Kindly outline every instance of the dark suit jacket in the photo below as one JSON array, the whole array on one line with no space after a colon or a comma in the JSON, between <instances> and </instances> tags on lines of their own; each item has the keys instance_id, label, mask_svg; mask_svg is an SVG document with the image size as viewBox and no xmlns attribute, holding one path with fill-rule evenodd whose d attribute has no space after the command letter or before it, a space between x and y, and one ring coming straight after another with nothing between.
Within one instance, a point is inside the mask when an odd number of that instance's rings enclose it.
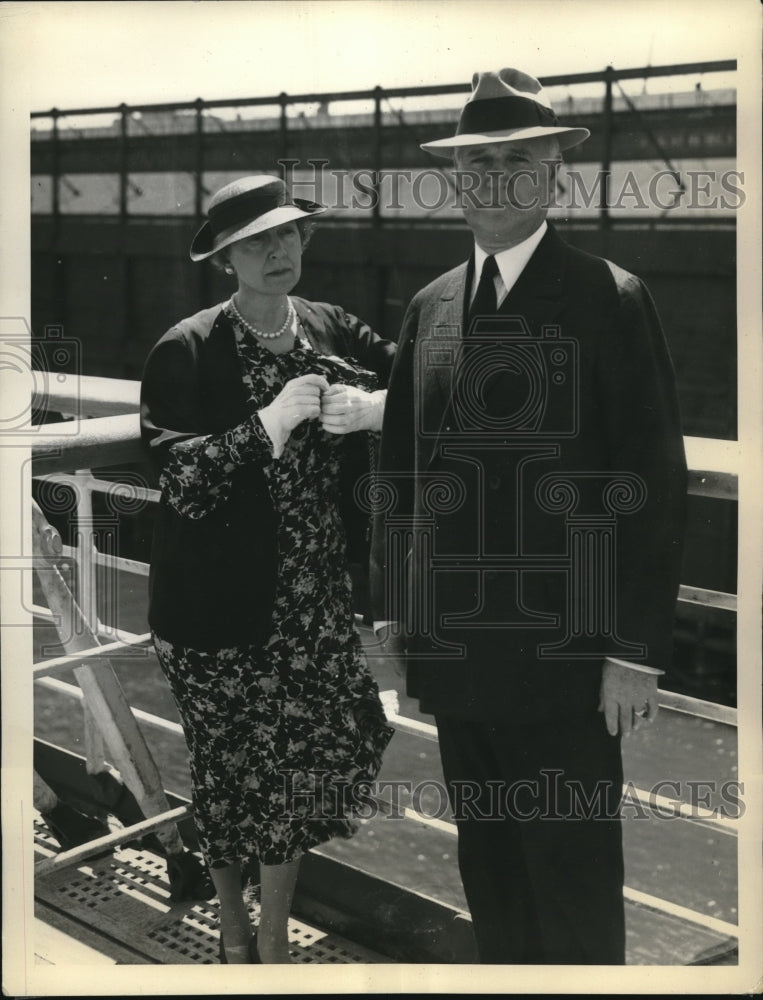
<instances>
[{"instance_id":1,"label":"dark suit jacket","mask_svg":"<svg viewBox=\"0 0 763 1000\"><path fill-rule=\"evenodd\" d=\"M640 280L607 261L571 248L550 228L496 316L461 336L471 264L462 264L416 294L405 316L388 393L378 475L395 494L395 504L375 516L371 563L372 600L375 620L404 618L409 636L408 689L424 710L470 718L508 717L527 720L596 709L603 657L609 655L667 670L671 657L673 614L680 576L686 470L673 368L652 299Z\"/></svg>"},{"instance_id":2,"label":"dark suit jacket","mask_svg":"<svg viewBox=\"0 0 763 1000\"><path fill-rule=\"evenodd\" d=\"M276 521L261 466L246 463L232 472L235 486L228 499L197 520L182 516L161 499L155 524L149 584L149 624L162 638L201 650L262 641L270 628L277 573ZM173 444L201 435L220 433L239 425L251 414L252 406L244 385L232 327L219 304L180 321L157 342L146 361L141 392L141 436L158 475ZM381 385L386 385L396 345L380 338L366 324L337 306L291 298L311 344L320 354L353 357L380 376ZM368 466L364 435L350 435L361 449L353 454Z\"/></svg>"}]
</instances>

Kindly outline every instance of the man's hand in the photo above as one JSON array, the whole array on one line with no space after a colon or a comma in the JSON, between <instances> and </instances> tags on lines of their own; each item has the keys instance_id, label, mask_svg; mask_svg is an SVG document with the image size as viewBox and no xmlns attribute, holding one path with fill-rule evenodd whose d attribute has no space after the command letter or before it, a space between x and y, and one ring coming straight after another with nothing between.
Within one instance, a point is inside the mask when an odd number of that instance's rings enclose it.
<instances>
[{"instance_id":1,"label":"man's hand","mask_svg":"<svg viewBox=\"0 0 763 1000\"><path fill-rule=\"evenodd\" d=\"M333 384L321 396L320 420L324 431L336 434L346 434L361 430L374 431L381 431L386 394L386 390L378 390L374 392L366 392L358 388L342 384Z\"/></svg>"},{"instance_id":2,"label":"man's hand","mask_svg":"<svg viewBox=\"0 0 763 1000\"><path fill-rule=\"evenodd\" d=\"M405 677L406 673L405 654L405 645L403 637L400 635L398 623L393 622L382 626L377 633L377 639L380 645L378 655L391 663L395 672L398 676Z\"/></svg>"},{"instance_id":3,"label":"man's hand","mask_svg":"<svg viewBox=\"0 0 763 1000\"><path fill-rule=\"evenodd\" d=\"M646 673L605 659L600 690L599 710L604 713L607 728L610 735L626 735L636 730L644 723L651 723L657 715L658 707L658 693L657 674Z\"/></svg>"}]
</instances>

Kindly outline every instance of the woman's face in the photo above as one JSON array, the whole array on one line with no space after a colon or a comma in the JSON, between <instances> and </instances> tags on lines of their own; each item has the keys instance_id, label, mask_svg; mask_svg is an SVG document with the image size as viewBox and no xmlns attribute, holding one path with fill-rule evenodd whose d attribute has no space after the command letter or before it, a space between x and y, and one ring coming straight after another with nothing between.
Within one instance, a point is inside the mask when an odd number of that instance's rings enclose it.
<instances>
[{"instance_id":1,"label":"woman's face","mask_svg":"<svg viewBox=\"0 0 763 1000\"><path fill-rule=\"evenodd\" d=\"M281 295L290 292L299 280L301 273L302 240L297 222L290 222L235 242L229 247L229 260L235 271L240 289L264 295Z\"/></svg>"}]
</instances>

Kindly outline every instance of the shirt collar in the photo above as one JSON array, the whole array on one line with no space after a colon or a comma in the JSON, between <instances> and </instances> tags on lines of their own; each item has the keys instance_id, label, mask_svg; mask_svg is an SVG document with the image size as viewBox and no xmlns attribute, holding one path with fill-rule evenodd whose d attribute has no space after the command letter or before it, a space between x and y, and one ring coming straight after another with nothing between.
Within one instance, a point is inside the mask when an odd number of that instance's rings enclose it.
<instances>
[{"instance_id":1,"label":"shirt collar","mask_svg":"<svg viewBox=\"0 0 763 1000\"><path fill-rule=\"evenodd\" d=\"M523 241L512 247L494 254L503 286L503 298L511 289L526 266L549 227L544 219L538 229ZM474 251L475 265L472 297L475 293L484 262L488 254L475 242Z\"/></svg>"}]
</instances>

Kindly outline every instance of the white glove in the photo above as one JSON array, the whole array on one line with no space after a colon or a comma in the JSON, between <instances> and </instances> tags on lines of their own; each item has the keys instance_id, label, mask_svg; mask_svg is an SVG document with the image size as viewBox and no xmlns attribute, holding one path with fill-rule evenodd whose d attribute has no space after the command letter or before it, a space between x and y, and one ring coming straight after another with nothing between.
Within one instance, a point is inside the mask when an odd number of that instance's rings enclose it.
<instances>
[{"instance_id":1,"label":"white glove","mask_svg":"<svg viewBox=\"0 0 763 1000\"><path fill-rule=\"evenodd\" d=\"M259 417L273 443L275 459L280 457L291 433L298 424L307 419L315 419L321 415L321 393L329 389L329 385L324 376L312 373L289 380L280 392L270 404L259 411Z\"/></svg>"},{"instance_id":2,"label":"white glove","mask_svg":"<svg viewBox=\"0 0 763 1000\"><path fill-rule=\"evenodd\" d=\"M370 393L358 388L339 383L331 386L322 394L320 418L323 429L332 434L346 434L361 430L376 431L381 430L387 390L378 390Z\"/></svg>"}]
</instances>

